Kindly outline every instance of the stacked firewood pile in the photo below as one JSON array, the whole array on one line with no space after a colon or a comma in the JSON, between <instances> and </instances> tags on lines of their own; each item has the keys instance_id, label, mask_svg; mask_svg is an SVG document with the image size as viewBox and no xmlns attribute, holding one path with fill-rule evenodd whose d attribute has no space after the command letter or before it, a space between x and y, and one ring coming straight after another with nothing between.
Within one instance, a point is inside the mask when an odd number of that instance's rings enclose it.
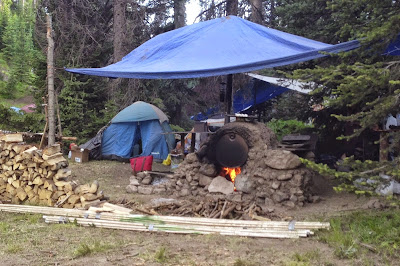
<instances>
[{"instance_id":1,"label":"stacked firewood pile","mask_svg":"<svg viewBox=\"0 0 400 266\"><path fill-rule=\"evenodd\" d=\"M54 206L68 208L87 208L100 202L104 196L102 192L98 190L99 186L97 180L92 184L79 185L74 181L70 181L71 171L68 167L68 163L61 153L61 149L59 144L54 145L41 150L34 146L25 144L21 134L9 134L0 136L0 202L11 202L16 204L25 203L36 205Z\"/></svg>"}]
</instances>

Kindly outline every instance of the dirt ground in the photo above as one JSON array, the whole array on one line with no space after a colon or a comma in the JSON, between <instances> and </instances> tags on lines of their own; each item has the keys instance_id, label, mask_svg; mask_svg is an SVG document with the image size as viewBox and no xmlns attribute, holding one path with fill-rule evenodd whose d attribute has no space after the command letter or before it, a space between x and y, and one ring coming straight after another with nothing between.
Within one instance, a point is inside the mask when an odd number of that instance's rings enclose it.
<instances>
[{"instance_id":1,"label":"dirt ground","mask_svg":"<svg viewBox=\"0 0 400 266\"><path fill-rule=\"evenodd\" d=\"M357 258L350 260L339 259L332 248L318 240L318 235L309 238L295 239L268 239L224 236L216 235L186 235L115 230L95 228L86 228L69 225L46 225L40 216L23 216L16 214L0 213L0 244L6 247L0 248L0 265L189 265L350 265L385 265L378 256L371 254L365 254ZM98 180L105 195L109 197L111 203L128 202L138 204L146 204L150 199L160 197L159 195L146 196L126 193L125 188L129 183L131 169L129 164L109 161L93 161L84 164L70 163L73 174L73 178L82 183ZM362 208L371 199L343 193L338 194L333 191L331 180L320 178L315 181L314 192L323 198L320 202L309 204L303 207L292 210L286 210L283 214L297 220L320 221L327 221L330 217ZM156 163L152 170L169 171L168 167Z\"/></svg>"}]
</instances>

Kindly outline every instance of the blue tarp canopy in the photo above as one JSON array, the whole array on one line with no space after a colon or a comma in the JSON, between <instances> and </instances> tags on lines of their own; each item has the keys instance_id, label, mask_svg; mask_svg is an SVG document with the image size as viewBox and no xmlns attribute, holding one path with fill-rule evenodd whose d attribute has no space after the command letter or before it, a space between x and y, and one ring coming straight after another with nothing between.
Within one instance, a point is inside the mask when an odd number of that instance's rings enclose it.
<instances>
[{"instance_id":1,"label":"blue tarp canopy","mask_svg":"<svg viewBox=\"0 0 400 266\"><path fill-rule=\"evenodd\" d=\"M400 56L400 34L398 34L396 39L394 40L390 43L385 51L384 55Z\"/></svg>"},{"instance_id":2,"label":"blue tarp canopy","mask_svg":"<svg viewBox=\"0 0 400 266\"><path fill-rule=\"evenodd\" d=\"M233 98L233 107L234 113L242 112L256 105L263 103L272 99L289 90L288 88L281 86L262 81L263 80L254 79L248 86L247 90L238 90L235 94Z\"/></svg>"},{"instance_id":3,"label":"blue tarp canopy","mask_svg":"<svg viewBox=\"0 0 400 266\"><path fill-rule=\"evenodd\" d=\"M235 16L228 16L194 24L158 35L143 44L128 54L120 62L101 68L82 68L65 70L75 73L116 78L165 79L196 78L247 72L291 64L326 56L325 52L334 53L350 50L359 47L358 40L333 45L327 44L276 30L257 24Z\"/></svg>"}]
</instances>

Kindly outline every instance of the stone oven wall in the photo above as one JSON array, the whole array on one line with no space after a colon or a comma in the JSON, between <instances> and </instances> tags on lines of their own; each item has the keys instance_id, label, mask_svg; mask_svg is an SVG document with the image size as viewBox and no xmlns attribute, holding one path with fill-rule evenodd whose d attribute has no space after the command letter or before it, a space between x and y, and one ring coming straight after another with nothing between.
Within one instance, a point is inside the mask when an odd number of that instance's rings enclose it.
<instances>
[{"instance_id":1,"label":"stone oven wall","mask_svg":"<svg viewBox=\"0 0 400 266\"><path fill-rule=\"evenodd\" d=\"M255 122L251 123L243 122L234 122L226 125L209 138L202 146L197 153L188 154L184 160L169 179L167 183L156 186L150 185L152 181L151 174L139 173L127 188L132 192L146 194L166 192L177 197L216 195L222 196L229 200L245 202L254 202L263 207L273 207L277 205L289 207L303 206L305 202L313 200L310 190L313 172L302 166L298 156L288 151L276 149L277 141L273 132L263 124ZM221 169L215 157L215 150L216 144L221 136L232 133L238 134L246 140L248 147L248 157L246 163L241 167L242 171L235 179L235 185L224 177L219 176Z\"/></svg>"}]
</instances>

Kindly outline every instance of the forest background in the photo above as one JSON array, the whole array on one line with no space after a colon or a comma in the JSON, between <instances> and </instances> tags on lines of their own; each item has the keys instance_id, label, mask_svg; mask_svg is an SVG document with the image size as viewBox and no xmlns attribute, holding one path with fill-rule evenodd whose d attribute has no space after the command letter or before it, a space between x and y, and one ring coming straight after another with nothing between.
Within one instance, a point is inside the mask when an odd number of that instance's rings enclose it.
<instances>
[{"instance_id":1,"label":"forest background","mask_svg":"<svg viewBox=\"0 0 400 266\"><path fill-rule=\"evenodd\" d=\"M339 141L344 150L334 151L339 154L355 148L360 139L366 140L374 132L370 129L381 126L388 114L399 112L400 81L399 60L395 57L382 54L388 44L400 35L400 1L392 0L226 0L189 0L79 0L0 0L0 129L39 132L43 130L45 120L42 108L42 97L46 95L46 13L51 13L53 20L55 47L55 87L59 103L63 134L78 137L80 144L94 136L101 127L105 126L116 113L139 99L156 105L168 115L175 128L191 129L192 123L189 116L219 104L220 83L225 81L225 77L177 80L164 80L110 79L91 76L75 75L64 71L64 67L101 67L118 61L129 52L156 35L184 26L186 22L186 10L193 2L201 7L196 21L203 21L232 14L266 26L330 44L356 39L361 40L363 48L340 55L289 66L261 71L260 74L291 77L314 82L313 93L309 96L284 95L264 105L267 121L271 119L311 121L322 139L334 143ZM27 104L17 99L33 99L38 107L38 112L21 115L8 108L12 105ZM234 90L240 89L244 78L238 74L234 78ZM313 111L317 105L319 112ZM394 139L400 138L395 133Z\"/></svg>"}]
</instances>

